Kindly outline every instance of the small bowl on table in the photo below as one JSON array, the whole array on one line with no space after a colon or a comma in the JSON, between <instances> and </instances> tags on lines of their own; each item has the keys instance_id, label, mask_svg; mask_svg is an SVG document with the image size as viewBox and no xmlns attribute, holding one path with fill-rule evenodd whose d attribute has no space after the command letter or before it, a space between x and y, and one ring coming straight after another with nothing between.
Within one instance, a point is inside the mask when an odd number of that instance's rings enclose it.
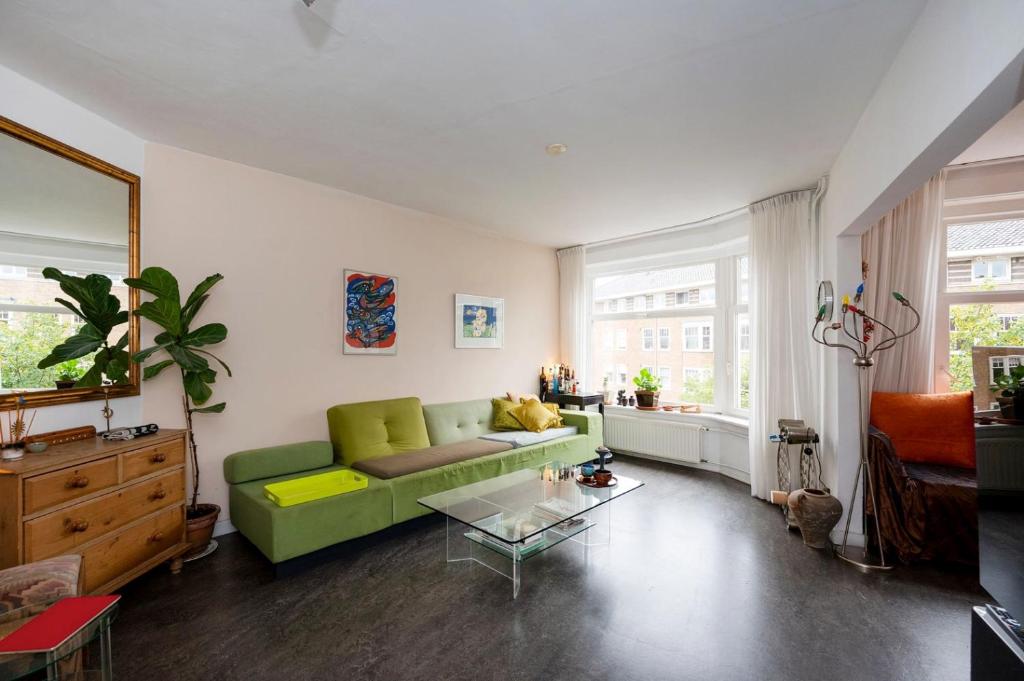
<instances>
[{"instance_id":1,"label":"small bowl on table","mask_svg":"<svg viewBox=\"0 0 1024 681\"><path fill-rule=\"evenodd\" d=\"M603 470L598 470L594 471L594 479L597 485L602 486L607 486L611 482L612 476L612 471L605 469Z\"/></svg>"},{"instance_id":2,"label":"small bowl on table","mask_svg":"<svg viewBox=\"0 0 1024 681\"><path fill-rule=\"evenodd\" d=\"M46 451L48 447L48 443L44 441L35 441L37 442L32 442L25 445L27 450L32 453L38 454Z\"/></svg>"}]
</instances>

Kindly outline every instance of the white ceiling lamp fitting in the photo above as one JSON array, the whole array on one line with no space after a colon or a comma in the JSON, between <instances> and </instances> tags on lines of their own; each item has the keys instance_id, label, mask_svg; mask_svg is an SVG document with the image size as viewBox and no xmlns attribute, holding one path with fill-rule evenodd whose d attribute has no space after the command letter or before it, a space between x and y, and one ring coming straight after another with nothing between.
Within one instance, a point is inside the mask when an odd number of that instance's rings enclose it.
<instances>
[{"instance_id":1,"label":"white ceiling lamp fitting","mask_svg":"<svg viewBox=\"0 0 1024 681\"><path fill-rule=\"evenodd\" d=\"M560 143L554 143L546 146L545 150L548 155L553 156L558 156L563 154L568 151L567 145Z\"/></svg>"}]
</instances>

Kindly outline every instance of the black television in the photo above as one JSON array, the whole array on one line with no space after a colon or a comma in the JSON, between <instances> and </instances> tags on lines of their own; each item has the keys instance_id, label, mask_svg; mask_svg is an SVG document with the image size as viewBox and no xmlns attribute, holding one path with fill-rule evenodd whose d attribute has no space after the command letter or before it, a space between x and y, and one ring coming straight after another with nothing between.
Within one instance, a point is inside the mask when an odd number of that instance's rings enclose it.
<instances>
[{"instance_id":1,"label":"black television","mask_svg":"<svg viewBox=\"0 0 1024 681\"><path fill-rule=\"evenodd\" d=\"M972 679L990 681L1024 678L1024 638L1020 624L1024 619L1024 427L1006 426L978 427L977 483L978 487L979 573L981 585L996 602L975 608L972 629Z\"/></svg>"}]
</instances>

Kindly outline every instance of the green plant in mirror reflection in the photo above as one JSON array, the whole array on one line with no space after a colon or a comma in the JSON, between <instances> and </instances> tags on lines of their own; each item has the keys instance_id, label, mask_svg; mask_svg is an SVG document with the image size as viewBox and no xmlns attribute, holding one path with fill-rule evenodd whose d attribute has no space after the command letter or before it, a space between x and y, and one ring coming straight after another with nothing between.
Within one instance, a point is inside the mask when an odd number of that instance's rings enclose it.
<instances>
[{"instance_id":1,"label":"green plant in mirror reflection","mask_svg":"<svg viewBox=\"0 0 1024 681\"><path fill-rule=\"evenodd\" d=\"M45 278L58 282L62 291L73 300L58 297L54 300L85 321L75 334L60 343L36 366L41 370L72 360L92 355L93 365L77 380L76 387L94 387L102 385L104 377L116 384L127 382L131 359L127 350L129 335L126 330L112 346L108 340L113 329L130 321L128 311L122 310L120 300L110 293L112 282L108 277L98 274L90 274L84 277L65 274L56 268L48 267L41 272Z\"/></svg>"}]
</instances>

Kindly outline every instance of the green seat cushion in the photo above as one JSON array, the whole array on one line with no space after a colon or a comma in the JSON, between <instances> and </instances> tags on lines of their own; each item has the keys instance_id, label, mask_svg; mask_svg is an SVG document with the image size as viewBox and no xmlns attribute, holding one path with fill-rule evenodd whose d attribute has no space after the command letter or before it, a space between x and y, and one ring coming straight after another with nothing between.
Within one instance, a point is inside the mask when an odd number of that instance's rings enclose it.
<instances>
[{"instance_id":1,"label":"green seat cushion","mask_svg":"<svg viewBox=\"0 0 1024 681\"><path fill-rule=\"evenodd\" d=\"M326 410L330 437L336 456L347 465L361 460L427 448L430 444L420 400L414 397L337 405Z\"/></svg>"},{"instance_id":2,"label":"green seat cushion","mask_svg":"<svg viewBox=\"0 0 1024 681\"><path fill-rule=\"evenodd\" d=\"M449 444L477 438L483 435L495 432L491 426L492 416L491 400L486 399L428 405L422 407L430 443L434 446Z\"/></svg>"},{"instance_id":3,"label":"green seat cushion","mask_svg":"<svg viewBox=\"0 0 1024 681\"><path fill-rule=\"evenodd\" d=\"M225 481L233 484L316 469L331 465L333 461L333 453L330 441L310 441L243 451L232 454L224 459L223 466Z\"/></svg>"},{"instance_id":4,"label":"green seat cushion","mask_svg":"<svg viewBox=\"0 0 1024 681\"><path fill-rule=\"evenodd\" d=\"M368 488L283 508L264 498L263 489L266 484L342 469L343 466L336 464L314 470L234 484L229 487L229 504L231 523L272 562L277 563L341 542L369 534L392 525L392 501L389 486L384 482L369 476Z\"/></svg>"},{"instance_id":5,"label":"green seat cushion","mask_svg":"<svg viewBox=\"0 0 1024 681\"><path fill-rule=\"evenodd\" d=\"M538 467L550 461L557 461L575 464L594 459L588 436L576 435L548 442L480 457L394 478L387 481L392 488L394 522L400 522L432 512L417 502L419 498L464 485L530 467Z\"/></svg>"}]
</instances>

